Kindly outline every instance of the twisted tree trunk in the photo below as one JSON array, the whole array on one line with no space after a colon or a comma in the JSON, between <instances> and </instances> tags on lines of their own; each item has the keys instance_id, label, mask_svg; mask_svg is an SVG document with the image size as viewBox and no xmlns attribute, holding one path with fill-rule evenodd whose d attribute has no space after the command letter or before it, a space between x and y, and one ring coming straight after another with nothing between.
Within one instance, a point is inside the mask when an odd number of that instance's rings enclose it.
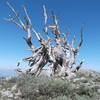
<instances>
[{"instance_id":1,"label":"twisted tree trunk","mask_svg":"<svg viewBox=\"0 0 100 100\"><path fill-rule=\"evenodd\" d=\"M81 40L77 48L74 48L75 40L75 36L73 40L72 39L72 44L69 44L67 40L67 36L65 35L62 36L62 33L60 31L57 17L53 12L52 15L53 23L49 25L48 22L48 17L47 12L45 6L43 6L44 24L44 32L47 38L46 40L44 39L43 38L40 33L35 30L31 22L31 20L28 14L28 12L25 6L23 6L23 7L25 14L24 21L19 17L19 13L14 9L12 5L7 2L8 5L11 9L15 15L14 16L10 16L10 18L6 19L6 20L16 24L17 25L23 29L27 34L28 35L24 38L27 44L32 52L32 56L30 57L24 58L23 61L27 61L29 64L29 69L28 69L23 73L29 74L36 76L38 76L41 72L44 67L44 66L50 67L52 70L51 76L66 77L70 77L72 78L74 76L81 66L83 62L81 60L81 62L77 67L76 63L76 57L83 42L83 36L82 29L80 33L81 39ZM36 38L40 44L40 46L39 48L35 47L33 43L32 42L32 36L33 32L36 36ZM49 34L50 30L55 37L50 37ZM22 73L24 72L20 70L16 70L19 72ZM76 66L76 67L73 71L73 66ZM18 67L20 64L19 62ZM48 65L49 63L49 66Z\"/></svg>"}]
</instances>

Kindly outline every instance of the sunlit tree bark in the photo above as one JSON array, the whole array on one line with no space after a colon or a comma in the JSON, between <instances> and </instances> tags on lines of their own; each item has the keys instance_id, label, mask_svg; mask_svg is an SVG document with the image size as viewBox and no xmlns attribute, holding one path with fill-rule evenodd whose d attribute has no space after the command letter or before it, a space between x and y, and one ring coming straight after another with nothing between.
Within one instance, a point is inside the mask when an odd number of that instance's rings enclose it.
<instances>
[{"instance_id":1,"label":"sunlit tree bark","mask_svg":"<svg viewBox=\"0 0 100 100\"><path fill-rule=\"evenodd\" d=\"M51 17L48 17L48 14L46 9L44 5L43 6L44 23L44 27L43 29L45 34L47 38L48 39L44 39L41 35L41 33L37 32L34 28L32 24L31 20L28 14L28 12L25 6L23 6L24 12L25 13L24 20L23 20L19 17L19 13L15 10L13 6L7 2L8 5L14 14L13 16L9 15L9 18L5 18L5 20L11 22L15 24L24 30L27 34L26 38L25 36L24 38L27 44L32 52L32 56L28 57L23 59L23 61L27 61L29 65L29 69L28 69L24 72L21 70L17 69L17 71L21 73L30 74L36 76L38 76L41 72L44 67L45 66L46 66L50 67L52 71L51 76L70 78L74 77L76 73L80 68L83 62L82 60L79 65L76 65L76 57L83 42L83 29L81 29L80 36L80 41L77 47L76 48L74 47L76 40L75 35L70 45L67 40L67 35L62 35L62 33L60 30L60 29L57 17L52 11L51 16ZM35 47L35 46L32 42L32 34L35 34L36 36L36 38L40 44L40 46L39 48ZM49 18L51 18L53 22L51 23L53 24L48 24L48 22ZM55 36L54 37L50 37L49 33L51 33ZM18 64L19 67L20 63L20 61ZM73 68L74 67L76 68Z\"/></svg>"}]
</instances>

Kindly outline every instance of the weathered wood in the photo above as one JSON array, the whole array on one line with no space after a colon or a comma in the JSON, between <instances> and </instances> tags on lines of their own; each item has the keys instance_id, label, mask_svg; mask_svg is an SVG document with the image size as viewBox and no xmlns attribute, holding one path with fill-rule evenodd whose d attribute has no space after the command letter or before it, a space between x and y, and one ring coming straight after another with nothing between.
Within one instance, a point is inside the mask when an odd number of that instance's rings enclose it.
<instances>
[{"instance_id":1,"label":"weathered wood","mask_svg":"<svg viewBox=\"0 0 100 100\"><path fill-rule=\"evenodd\" d=\"M17 25L23 29L27 34L28 35L24 38L29 47L32 52L32 56L28 57L23 59L23 61L27 61L29 64L29 69L26 70L26 74L29 74L37 76L39 75L45 66L50 67L52 71L52 76L65 77L71 78L75 76L76 73L80 68L83 62L81 62L77 67L76 65L76 57L79 50L82 45L83 41L83 33L81 28L81 36L80 34L81 40L77 48L74 48L74 45L76 41L76 38L73 39L71 44L69 44L66 38L68 38L67 35L66 35L62 37L62 33L60 31L57 18L52 11L52 16L53 22L52 24L48 24L47 22L48 20L48 16L47 11L45 7L46 6L43 6L44 24L44 31L47 38L48 39L44 40L40 33L35 30L31 22L31 20L28 14L28 12L25 6L23 6L23 7L25 14L24 21L22 21L17 12L9 3L7 3L8 5L11 9L15 15L14 16L10 16L10 18L6 19L6 20L16 24ZM40 47L38 48L33 45L32 40L32 33L35 33L36 37L36 38L39 42L40 43ZM52 35L53 33L55 36L54 38L49 36L49 32L52 31ZM23 71L19 70L17 70L18 72L23 73ZM73 72L73 66L76 66L76 67ZM18 63L18 67L19 65L21 63ZM55 42L55 46L54 44L53 42Z\"/></svg>"}]
</instances>

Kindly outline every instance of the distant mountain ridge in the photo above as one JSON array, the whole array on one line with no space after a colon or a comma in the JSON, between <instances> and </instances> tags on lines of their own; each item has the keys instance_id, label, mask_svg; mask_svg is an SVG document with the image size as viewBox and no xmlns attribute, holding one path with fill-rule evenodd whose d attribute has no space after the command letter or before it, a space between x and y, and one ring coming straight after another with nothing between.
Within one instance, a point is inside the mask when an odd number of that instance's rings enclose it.
<instances>
[{"instance_id":1,"label":"distant mountain ridge","mask_svg":"<svg viewBox=\"0 0 100 100\"><path fill-rule=\"evenodd\" d=\"M0 69L0 77L4 77L11 76L15 76L16 74L15 70L13 69Z\"/></svg>"}]
</instances>

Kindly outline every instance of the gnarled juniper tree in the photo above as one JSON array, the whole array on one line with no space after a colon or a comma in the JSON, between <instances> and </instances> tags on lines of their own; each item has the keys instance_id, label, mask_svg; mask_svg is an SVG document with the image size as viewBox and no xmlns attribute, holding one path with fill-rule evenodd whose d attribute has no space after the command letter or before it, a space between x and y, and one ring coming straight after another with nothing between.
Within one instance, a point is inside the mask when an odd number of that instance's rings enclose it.
<instances>
[{"instance_id":1,"label":"gnarled juniper tree","mask_svg":"<svg viewBox=\"0 0 100 100\"><path fill-rule=\"evenodd\" d=\"M28 62L29 64L29 69L28 69L23 73L29 74L36 76L38 76L41 72L44 67L45 66L46 66L50 67L52 71L51 74L52 76L63 77L70 78L74 77L76 73L82 65L83 61L81 61L79 65L76 65L76 57L83 42L83 35L82 31L83 31L81 28L80 37L80 41L79 45L75 48L74 46L75 42L75 36L71 44L68 43L67 38L68 38L67 35L62 35L61 31L59 26L57 17L53 12L51 13L52 17L49 17L53 20L52 24L48 24L48 17L49 19L45 6L43 6L44 23L44 27L43 29L45 34L47 38L48 39L44 39L39 32L36 31L33 26L30 18L28 14L28 12L25 6L23 6L24 11L25 13L24 20L23 20L19 17L19 13L15 10L13 6L8 3L7 3L8 5L11 9L14 14L15 15L11 16L8 18L6 20L13 23L17 25L24 30L27 34L28 35L24 38L30 49L32 53L32 56L23 59L23 60ZM32 42L32 34L35 34L36 36L36 38L40 44L40 46L39 48L35 47L35 46ZM51 32L54 36L55 37L50 37L49 32ZM21 70L17 69L18 72L22 73L24 72ZM74 69L73 71L73 67L75 67ZM19 66L20 62L18 65ZM55 42L55 46L54 44Z\"/></svg>"}]
</instances>

